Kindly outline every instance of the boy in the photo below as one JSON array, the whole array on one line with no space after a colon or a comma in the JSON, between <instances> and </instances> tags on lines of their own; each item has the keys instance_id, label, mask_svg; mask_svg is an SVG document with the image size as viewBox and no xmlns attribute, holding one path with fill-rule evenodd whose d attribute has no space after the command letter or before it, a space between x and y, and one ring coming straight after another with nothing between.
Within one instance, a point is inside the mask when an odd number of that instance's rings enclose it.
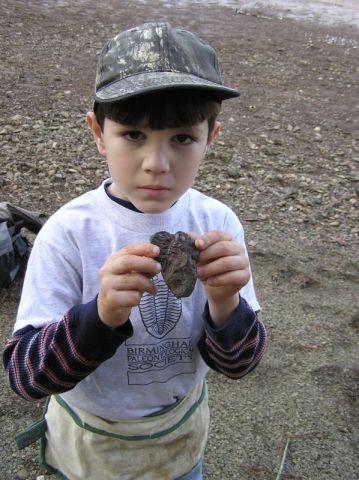
<instances>
[{"instance_id":1,"label":"boy","mask_svg":"<svg viewBox=\"0 0 359 480\"><path fill-rule=\"evenodd\" d=\"M207 395L204 379L209 367L235 379L254 369L263 354L266 336L264 326L255 313L259 308L255 294L241 226L235 214L225 205L194 190L191 186L208 147L219 131L217 118L222 100L238 96L238 92L222 84L215 51L190 32L173 28L168 23L149 23L121 33L107 43L100 54L96 80L94 112L87 113L87 120L100 154L106 156L111 177L98 188L68 203L49 219L36 239L28 266L13 337L7 344L4 359L12 388L25 399L32 400L52 395L46 414L46 434L43 444L43 463L60 477L73 480L132 479L202 479L202 462L209 422ZM157 258L161 250L148 239L158 231L190 233L199 252L197 267L198 282L188 298L176 298L164 283Z\"/></svg>"}]
</instances>

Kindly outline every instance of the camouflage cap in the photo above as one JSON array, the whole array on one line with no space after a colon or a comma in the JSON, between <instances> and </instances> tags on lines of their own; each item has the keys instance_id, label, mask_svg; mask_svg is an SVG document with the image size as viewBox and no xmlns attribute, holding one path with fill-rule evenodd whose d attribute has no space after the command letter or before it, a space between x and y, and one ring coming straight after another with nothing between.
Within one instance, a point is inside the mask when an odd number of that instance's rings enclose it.
<instances>
[{"instance_id":1,"label":"camouflage cap","mask_svg":"<svg viewBox=\"0 0 359 480\"><path fill-rule=\"evenodd\" d=\"M95 90L95 100L100 103L124 100L134 96L161 90L180 89L198 89L212 92L215 97L221 100L239 96L239 91L223 85L216 54L213 48L204 42L191 32L178 28L173 28L168 22L147 23L120 33L106 43L101 52L98 63Z\"/></svg>"}]
</instances>

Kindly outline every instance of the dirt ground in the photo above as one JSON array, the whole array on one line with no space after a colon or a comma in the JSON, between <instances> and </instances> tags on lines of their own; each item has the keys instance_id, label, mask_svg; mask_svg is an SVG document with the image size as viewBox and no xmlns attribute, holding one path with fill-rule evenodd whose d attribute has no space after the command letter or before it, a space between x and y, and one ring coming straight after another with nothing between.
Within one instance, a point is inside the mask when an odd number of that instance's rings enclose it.
<instances>
[{"instance_id":1,"label":"dirt ground","mask_svg":"<svg viewBox=\"0 0 359 480\"><path fill-rule=\"evenodd\" d=\"M221 118L223 130L200 171L197 188L227 203L237 212L244 225L258 295L269 336L268 350L260 366L249 376L236 383L211 372L208 380L212 412L210 436L205 465L204 480L282 480L286 479L353 480L359 478L358 342L359 324L358 289L358 180L359 145L358 118L359 30L352 26L330 27L277 19L266 12L245 15L234 8L195 4L185 7L167 7L161 2L137 2L81 0L74 2L0 0L0 64L2 84L0 128L0 201L7 200L24 207L50 213L70 199L95 186L107 175L105 163L98 155L85 127L84 114L90 108L97 54L106 39L119 30L150 20L169 20L172 24L193 30L218 49L225 83L240 89L241 97L225 104ZM0 410L1 420L0 449L0 479L34 480L43 473L37 465L37 447L17 451L13 437L41 412L42 402L28 403L12 393L1 370ZM21 278L10 289L0 292L0 339L3 346L11 331L21 287Z\"/></svg>"}]
</instances>

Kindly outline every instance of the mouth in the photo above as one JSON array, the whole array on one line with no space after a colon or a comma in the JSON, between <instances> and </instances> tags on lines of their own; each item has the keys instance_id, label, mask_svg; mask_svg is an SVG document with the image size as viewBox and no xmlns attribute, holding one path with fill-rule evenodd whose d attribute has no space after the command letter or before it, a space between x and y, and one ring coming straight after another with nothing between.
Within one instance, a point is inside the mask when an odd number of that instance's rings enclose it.
<instances>
[{"instance_id":1,"label":"mouth","mask_svg":"<svg viewBox=\"0 0 359 480\"><path fill-rule=\"evenodd\" d=\"M170 190L169 188L161 185L147 185L139 187L139 189L147 191L166 191Z\"/></svg>"},{"instance_id":2,"label":"mouth","mask_svg":"<svg viewBox=\"0 0 359 480\"><path fill-rule=\"evenodd\" d=\"M152 200L161 200L165 199L168 195L171 189L162 185L145 185L138 188L139 191L141 192L145 199Z\"/></svg>"}]
</instances>

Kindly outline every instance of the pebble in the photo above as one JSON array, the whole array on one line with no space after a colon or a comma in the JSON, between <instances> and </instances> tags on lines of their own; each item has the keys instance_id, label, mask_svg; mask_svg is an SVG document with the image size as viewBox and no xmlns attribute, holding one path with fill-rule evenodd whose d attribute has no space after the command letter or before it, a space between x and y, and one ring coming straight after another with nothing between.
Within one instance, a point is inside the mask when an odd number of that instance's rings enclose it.
<instances>
[{"instance_id":1,"label":"pebble","mask_svg":"<svg viewBox=\"0 0 359 480\"><path fill-rule=\"evenodd\" d=\"M22 468L23 469L18 470L16 474L16 480L26 480L28 477L28 473L26 469Z\"/></svg>"},{"instance_id":2,"label":"pebble","mask_svg":"<svg viewBox=\"0 0 359 480\"><path fill-rule=\"evenodd\" d=\"M10 120L14 122L17 122L23 119L22 115L18 114L13 115L15 116L10 117Z\"/></svg>"},{"instance_id":3,"label":"pebble","mask_svg":"<svg viewBox=\"0 0 359 480\"><path fill-rule=\"evenodd\" d=\"M229 167L227 171L228 175L233 178L237 178L241 176L241 172L240 168L234 167Z\"/></svg>"}]
</instances>

